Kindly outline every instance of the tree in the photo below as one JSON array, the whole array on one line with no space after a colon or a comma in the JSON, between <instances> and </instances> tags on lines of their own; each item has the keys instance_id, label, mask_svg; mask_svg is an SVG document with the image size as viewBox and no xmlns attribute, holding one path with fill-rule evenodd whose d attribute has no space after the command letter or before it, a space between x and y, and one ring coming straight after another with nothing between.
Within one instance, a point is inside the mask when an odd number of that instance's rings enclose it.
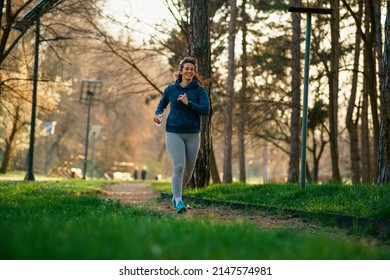
<instances>
[{"instance_id":1,"label":"tree","mask_svg":"<svg viewBox=\"0 0 390 280\"><path fill-rule=\"evenodd\" d=\"M7 171L11 160L15 150L15 146L16 142L17 134L20 133L21 129L28 124L26 121L23 121L21 115L23 115L23 111L22 106L21 104L18 105L13 107L15 111L12 115L13 120L12 120L10 129L10 133L8 135L4 140L5 141L5 145L2 163L0 167L0 173L5 174Z\"/></svg>"},{"instance_id":2,"label":"tree","mask_svg":"<svg viewBox=\"0 0 390 280\"><path fill-rule=\"evenodd\" d=\"M246 97L248 72L247 68L248 64L247 45L248 45L247 39L247 35L248 31L247 25L249 21L249 17L246 10L247 1L243 0L241 7L241 17L242 21L241 25L242 33L242 53L241 57L242 65L241 64L242 72L242 78L241 76L242 85L239 94L239 105L238 128L238 143L239 165L239 176L240 182L246 182L246 177L245 154L245 136L246 116L246 112L247 108L246 103Z\"/></svg>"},{"instance_id":3,"label":"tree","mask_svg":"<svg viewBox=\"0 0 390 280\"><path fill-rule=\"evenodd\" d=\"M331 38L332 36L331 45L331 70L329 78L329 112L330 134L330 143L332 166L332 180L336 182L341 182L341 177L339 168L338 147L338 119L339 75L340 44L339 40L340 36L340 17L339 0L333 0L333 5L332 6L334 10L331 17Z\"/></svg>"},{"instance_id":4,"label":"tree","mask_svg":"<svg viewBox=\"0 0 390 280\"><path fill-rule=\"evenodd\" d=\"M390 40L390 0L387 0L387 13L385 27L385 45L384 52L382 58L380 70L380 87L381 115L380 132L378 152L378 164L377 183L385 184L390 182L390 108Z\"/></svg>"},{"instance_id":5,"label":"tree","mask_svg":"<svg viewBox=\"0 0 390 280\"><path fill-rule=\"evenodd\" d=\"M33 1L3 1L1 5L4 5L0 12L1 22L1 43L0 52L1 56L0 89L1 96L0 101L1 108L0 113L0 120L5 128L2 132L1 138L4 139L3 147L4 152L0 172L5 174L13 162L13 155L24 152L29 131L26 128L29 123L31 111L31 86L32 60L34 53L34 49L31 43L33 37L30 35L35 34L33 28L28 28L20 33L17 31L11 32L12 25L20 14L28 10ZM36 126L38 132L42 124L48 113L54 111L58 102L59 93L66 90L66 85L56 77L57 73L53 75L48 70L44 75L41 70L38 76L40 87L38 94ZM41 52L46 54L40 58L40 62L50 59L55 51L54 42L45 44L42 39L41 46L42 44ZM52 16L46 19L41 32L42 38L47 37L47 30L51 31L47 24ZM55 8L50 12L55 15ZM24 159L22 168L24 168ZM17 38L15 34L19 34Z\"/></svg>"},{"instance_id":6,"label":"tree","mask_svg":"<svg viewBox=\"0 0 390 280\"><path fill-rule=\"evenodd\" d=\"M364 62L366 66L365 77L365 87L367 87L364 92L368 93L370 103L372 123L373 127L373 149L372 153L375 159L378 153L379 133L379 127L378 104L377 83L375 51L376 30L375 23L374 7L373 1L366 2L366 11L365 15L366 19L366 31L364 51ZM371 174L369 178L369 182L373 182L377 171L377 161L373 159L370 159L372 163L371 170Z\"/></svg>"},{"instance_id":7,"label":"tree","mask_svg":"<svg viewBox=\"0 0 390 280\"><path fill-rule=\"evenodd\" d=\"M236 0L230 0L230 11L229 32L228 55L228 69L227 86L226 90L227 92L226 97L224 101L225 125L224 134L224 149L223 172L223 183L232 183L232 138L233 116L234 83L235 73L235 39L236 29L237 11Z\"/></svg>"},{"instance_id":8,"label":"tree","mask_svg":"<svg viewBox=\"0 0 390 280\"><path fill-rule=\"evenodd\" d=\"M211 57L209 27L209 17L208 0L191 0L190 3L190 54L198 59L199 71L202 76L207 80L210 80L211 76ZM195 187L203 187L208 185L210 180L210 165L211 143L211 133L210 135L211 124L212 108L209 116L203 116L201 119L201 141L200 148L197 159L194 172L194 183ZM211 90L211 84L207 84L206 89L210 98Z\"/></svg>"},{"instance_id":9,"label":"tree","mask_svg":"<svg viewBox=\"0 0 390 280\"><path fill-rule=\"evenodd\" d=\"M360 184L360 165L361 161L360 159L358 131L358 122L360 115L359 110L355 113L357 108L356 103L356 99L358 83L359 63L361 46L361 34L357 28L355 39L354 55L353 74L352 81L351 94L348 103L346 119L346 127L348 131L350 140L350 155L352 183L355 184ZM359 9L357 15L359 21L361 22L362 16L363 5L363 1L359 0ZM356 116L354 120L354 112Z\"/></svg>"},{"instance_id":10,"label":"tree","mask_svg":"<svg viewBox=\"0 0 390 280\"><path fill-rule=\"evenodd\" d=\"M306 148L311 152L313 160L313 168L310 177L312 181L317 182L319 175L319 166L320 160L323 154L325 147L329 141L325 137L326 130L325 123L328 116L329 111L327 109L327 105L321 100L316 100L313 107L309 109L308 116L308 133L311 134L311 145ZM307 162L307 169L309 169L309 165ZM319 132L317 137L316 132Z\"/></svg>"},{"instance_id":11,"label":"tree","mask_svg":"<svg viewBox=\"0 0 390 280\"><path fill-rule=\"evenodd\" d=\"M379 126L377 86L376 63L375 52L379 61L381 54L381 34L377 34L381 29L379 24L380 20L380 14L378 11L380 5L380 1L368 1L364 1L364 20L360 21L358 16L351 8L346 0L341 0L344 5L352 16L356 24L357 29L360 33L361 38L364 44L363 52L364 58L364 74L361 119L361 127L362 133L361 138L362 180L365 184L373 181L377 170L377 160L375 159L378 153L379 130ZM370 139L370 119L372 123L373 137ZM371 118L368 117L369 109L371 109Z\"/></svg>"},{"instance_id":12,"label":"tree","mask_svg":"<svg viewBox=\"0 0 390 280\"><path fill-rule=\"evenodd\" d=\"M291 13L292 17L292 25L293 31L291 47L292 65L292 72L291 89L292 87L291 96L291 104L292 108L291 117L291 126L290 149L289 171L288 176L288 182L293 183L298 182L299 178L299 173L300 143L299 139L300 129L300 96L301 74L300 59L301 55L300 46L301 29L300 24L300 19L298 13ZM298 0L290 0L290 6L300 6L300 1Z\"/></svg>"},{"instance_id":13,"label":"tree","mask_svg":"<svg viewBox=\"0 0 390 280\"><path fill-rule=\"evenodd\" d=\"M20 13L34 1L32 0L25 1L23 4L18 1L12 0L6 1L0 1L0 21L1 25L0 34L0 66L4 60L15 46L20 39L23 35L23 34L17 37L11 36L12 26ZM9 40L14 40L10 45Z\"/></svg>"}]
</instances>

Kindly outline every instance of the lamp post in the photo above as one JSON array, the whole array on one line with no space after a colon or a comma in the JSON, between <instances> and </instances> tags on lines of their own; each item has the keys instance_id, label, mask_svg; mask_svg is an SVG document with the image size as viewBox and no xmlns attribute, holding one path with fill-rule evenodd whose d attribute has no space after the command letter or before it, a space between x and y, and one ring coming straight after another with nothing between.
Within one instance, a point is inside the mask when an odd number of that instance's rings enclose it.
<instances>
[{"instance_id":1,"label":"lamp post","mask_svg":"<svg viewBox=\"0 0 390 280\"><path fill-rule=\"evenodd\" d=\"M95 152L95 148L96 140L102 127L101 125L92 125L91 135L92 137L92 153L91 168L92 166L91 175L92 180L94 177L94 166Z\"/></svg>"},{"instance_id":2,"label":"lamp post","mask_svg":"<svg viewBox=\"0 0 390 280\"><path fill-rule=\"evenodd\" d=\"M90 121L91 109L92 105L95 105L98 101L98 97L100 93L102 86L102 81L98 80L94 80L84 79L82 82L80 97L80 103L88 105L87 114L86 136L85 149L84 161L83 172L83 179L86 179L87 165L88 154L89 132L89 125Z\"/></svg>"},{"instance_id":3,"label":"lamp post","mask_svg":"<svg viewBox=\"0 0 390 280\"><path fill-rule=\"evenodd\" d=\"M27 166L27 173L24 180L34 181L35 179L33 172L34 143L35 137L35 123L36 115L37 93L37 85L38 87L37 79L38 75L39 53L40 24L40 17L45 13L49 11L59 0L41 0L31 9L22 17L13 24L13 28L18 29L22 34L17 38L20 38L26 32L29 27L35 23L36 27L35 38L35 45L34 66L33 81L32 104L32 109L30 125L30 140L28 153ZM12 49L10 47L9 51Z\"/></svg>"},{"instance_id":4,"label":"lamp post","mask_svg":"<svg viewBox=\"0 0 390 280\"><path fill-rule=\"evenodd\" d=\"M308 92L309 76L310 54L311 25L311 18L312 14L331 14L333 11L333 9L328 9L309 7L291 7L287 10L290 12L307 13L306 30L306 38L305 55L304 78L304 84L303 105L302 128L302 134L301 157L301 168L300 185L302 189L305 189L306 171L306 150L307 128L307 123L308 101Z\"/></svg>"}]
</instances>

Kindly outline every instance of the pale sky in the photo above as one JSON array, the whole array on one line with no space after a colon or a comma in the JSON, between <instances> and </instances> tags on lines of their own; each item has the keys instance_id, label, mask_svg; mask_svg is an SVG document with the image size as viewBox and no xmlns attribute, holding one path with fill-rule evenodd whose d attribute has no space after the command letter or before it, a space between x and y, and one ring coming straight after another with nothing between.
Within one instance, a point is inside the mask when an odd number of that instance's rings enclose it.
<instances>
[{"instance_id":1,"label":"pale sky","mask_svg":"<svg viewBox=\"0 0 390 280\"><path fill-rule=\"evenodd\" d=\"M156 34L156 31L152 27L154 24L163 22L164 20L168 23L163 23L167 25L173 24L173 19L170 13L163 3L163 0L106 0L107 3L106 12L112 15L114 15L117 20L122 20L125 22L129 21L128 17L135 20L131 25L141 32L138 34L132 34L133 38L140 42L148 37L147 35L142 35L142 33L149 34ZM113 32L118 31L117 28L114 28ZM141 22L135 22L138 18Z\"/></svg>"}]
</instances>

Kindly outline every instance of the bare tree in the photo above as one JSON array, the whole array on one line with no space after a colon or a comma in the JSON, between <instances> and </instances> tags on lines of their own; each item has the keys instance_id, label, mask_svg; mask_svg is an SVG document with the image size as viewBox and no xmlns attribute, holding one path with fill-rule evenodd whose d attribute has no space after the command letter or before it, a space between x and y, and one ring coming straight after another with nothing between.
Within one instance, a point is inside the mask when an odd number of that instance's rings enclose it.
<instances>
[{"instance_id":1,"label":"bare tree","mask_svg":"<svg viewBox=\"0 0 390 280\"><path fill-rule=\"evenodd\" d=\"M374 13L377 13L378 7L374 5L373 1L364 1L364 23L360 22L357 15L351 8L346 0L341 0L344 5L352 16L355 21L357 28L361 35L364 45L364 87L363 92L362 115L362 172L363 182L372 182L376 173L377 167L375 159L378 153L379 126L377 85L376 64L375 54L376 52L379 58L381 54L381 47L375 49L375 44L381 45L381 35L377 35L376 32L380 32L381 28L376 26L379 22ZM369 129L368 110L371 109L371 116L373 131L372 145L370 145ZM375 5L380 5L377 0ZM374 160L375 164L369 164Z\"/></svg>"},{"instance_id":2,"label":"bare tree","mask_svg":"<svg viewBox=\"0 0 390 280\"><path fill-rule=\"evenodd\" d=\"M357 108L356 103L356 99L358 82L359 64L361 46L361 34L357 28L355 37L354 58L352 83L351 94L349 99L348 104L346 119L346 126L349 134L350 142L350 158L351 164L352 184L360 184L360 160L358 130L359 111L356 112ZM357 15L359 22L362 18L363 5L363 1L359 0L359 9ZM354 117L355 113L356 115L355 120Z\"/></svg>"},{"instance_id":3,"label":"bare tree","mask_svg":"<svg viewBox=\"0 0 390 280\"><path fill-rule=\"evenodd\" d=\"M241 7L241 17L242 21L241 25L242 31L242 53L241 57L242 65L241 64L242 72L242 78L241 76L242 84L241 89L239 93L239 100L238 133L238 142L239 164L239 172L240 182L246 182L246 176L245 153L245 136L246 116L246 112L247 108L246 103L246 97L248 72L247 68L248 64L247 45L247 36L248 30L247 26L249 19L246 9L247 1L243 0Z\"/></svg>"},{"instance_id":4,"label":"bare tree","mask_svg":"<svg viewBox=\"0 0 390 280\"><path fill-rule=\"evenodd\" d=\"M224 134L224 149L223 172L223 183L232 183L232 137L233 115L233 105L234 89L235 67L235 39L236 29L237 11L236 0L230 0L230 11L229 32L228 55L228 65L227 92L226 97L224 101L225 125Z\"/></svg>"},{"instance_id":5,"label":"bare tree","mask_svg":"<svg viewBox=\"0 0 390 280\"><path fill-rule=\"evenodd\" d=\"M209 17L208 0L190 0L190 13L191 17L190 22L190 45L191 55L198 59L199 69L200 74L207 80L210 80L211 74L211 59L209 27ZM211 144L211 135L210 131L211 127L211 121L212 109L210 114L201 118L201 147L198 155L194 172L194 187L203 187L208 185L210 180L210 166ZM210 83L205 87L210 97L211 91L211 84Z\"/></svg>"},{"instance_id":6,"label":"bare tree","mask_svg":"<svg viewBox=\"0 0 390 280\"><path fill-rule=\"evenodd\" d=\"M291 46L292 64L292 76L291 85L292 89L291 96L292 105L291 122L290 152L288 182L293 183L298 182L299 178L299 168L300 146L299 136L300 132L300 96L301 74L300 59L301 55L300 46L301 29L300 24L300 18L298 13L291 13L292 17L292 21L293 35ZM300 4L300 0L290 0L290 6L296 6Z\"/></svg>"},{"instance_id":7,"label":"bare tree","mask_svg":"<svg viewBox=\"0 0 390 280\"><path fill-rule=\"evenodd\" d=\"M377 182L383 184L390 182L390 109L389 111L390 105L390 0L387 0L387 11L385 27L385 47L382 59L380 70L380 89L381 93L380 97L381 103L381 116L380 133L378 155L378 165Z\"/></svg>"},{"instance_id":8,"label":"bare tree","mask_svg":"<svg viewBox=\"0 0 390 280\"><path fill-rule=\"evenodd\" d=\"M15 46L20 39L23 35L23 33L16 37L11 35L12 26L16 20L16 19L21 12L33 2L33 0L29 0L22 3L18 1L12 0L6 1L0 1L0 21L1 25L0 34L0 66L4 60ZM12 43L8 43L11 39Z\"/></svg>"},{"instance_id":9,"label":"bare tree","mask_svg":"<svg viewBox=\"0 0 390 280\"><path fill-rule=\"evenodd\" d=\"M367 76L366 82L367 89L369 96L370 105L372 118L373 132L373 159L370 160L373 162L371 169L372 171L370 178L370 182L374 182L375 174L377 174L377 163L376 158L378 153L379 135L378 97L377 88L377 75L375 54L375 50L376 30L375 23L374 6L373 1L367 1L366 4L366 19L367 23L366 28L366 38L364 51L365 53L365 63L367 63L367 72L365 72L365 76Z\"/></svg>"},{"instance_id":10,"label":"bare tree","mask_svg":"<svg viewBox=\"0 0 390 280\"><path fill-rule=\"evenodd\" d=\"M331 70L329 80L329 112L330 134L330 143L332 166L332 180L336 182L341 182L341 177L339 168L338 139L338 112L339 70L340 48L340 44L339 40L340 36L340 17L339 0L333 0L333 6L334 10L331 17L331 35L332 39L331 48Z\"/></svg>"},{"instance_id":11,"label":"bare tree","mask_svg":"<svg viewBox=\"0 0 390 280\"><path fill-rule=\"evenodd\" d=\"M4 139L5 141L5 145L2 163L0 167L0 173L1 173L5 174L9 168L10 162L14 153L16 144L15 141L17 138L17 134L20 133L21 129L29 123L25 122L22 117L23 113L22 105L16 105L15 107L14 105L15 113L14 115L12 115L13 120L11 123L11 130L8 136Z\"/></svg>"}]
</instances>

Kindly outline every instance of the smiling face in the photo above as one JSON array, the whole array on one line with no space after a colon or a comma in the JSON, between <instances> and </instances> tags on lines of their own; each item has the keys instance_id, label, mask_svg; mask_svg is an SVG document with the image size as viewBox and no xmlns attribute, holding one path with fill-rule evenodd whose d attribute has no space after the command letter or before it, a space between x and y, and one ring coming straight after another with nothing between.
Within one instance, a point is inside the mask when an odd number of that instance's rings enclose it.
<instances>
[{"instance_id":1,"label":"smiling face","mask_svg":"<svg viewBox=\"0 0 390 280\"><path fill-rule=\"evenodd\" d=\"M183 64L183 67L181 71L182 77L182 81L188 83L192 81L196 73L195 69L195 65L189 62Z\"/></svg>"}]
</instances>

